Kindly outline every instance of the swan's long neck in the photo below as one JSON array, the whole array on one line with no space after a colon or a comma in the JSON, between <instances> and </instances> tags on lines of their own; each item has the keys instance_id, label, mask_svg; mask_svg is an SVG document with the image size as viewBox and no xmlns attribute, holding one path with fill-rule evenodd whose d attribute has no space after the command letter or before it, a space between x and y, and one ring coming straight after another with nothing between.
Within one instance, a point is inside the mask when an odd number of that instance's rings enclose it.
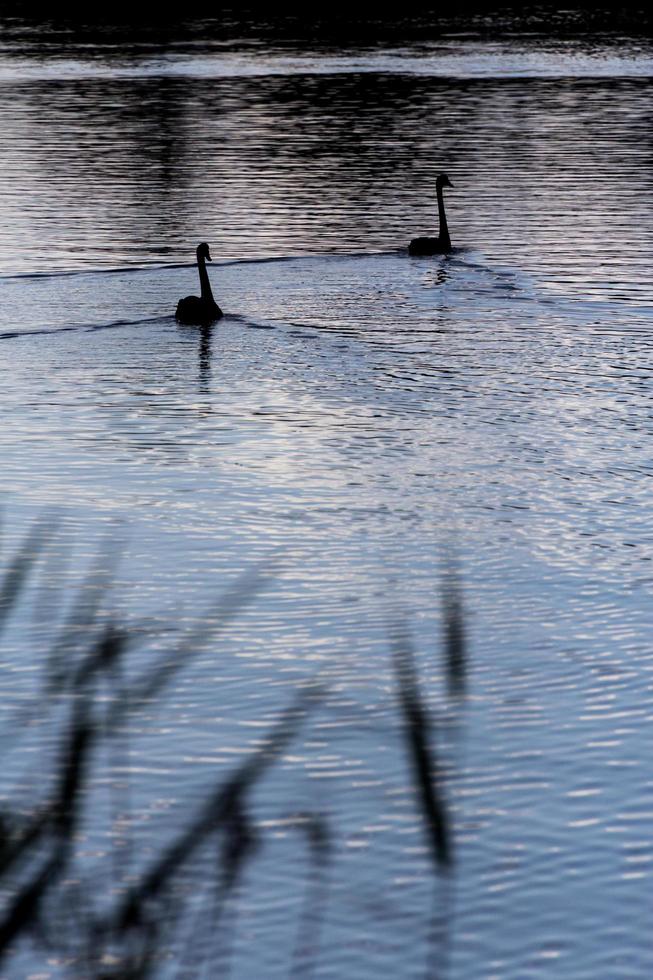
<instances>
[{"instance_id":1,"label":"swan's long neck","mask_svg":"<svg viewBox=\"0 0 653 980\"><path fill-rule=\"evenodd\" d=\"M204 255L198 254L197 259L198 268L201 288L201 296L202 300L213 303L215 302L213 296L208 275L205 264Z\"/></svg>"},{"instance_id":2,"label":"swan's long neck","mask_svg":"<svg viewBox=\"0 0 653 980\"><path fill-rule=\"evenodd\" d=\"M443 195L443 187L438 184L437 189L437 195L439 219L439 239L449 248L451 244L446 217Z\"/></svg>"}]
</instances>

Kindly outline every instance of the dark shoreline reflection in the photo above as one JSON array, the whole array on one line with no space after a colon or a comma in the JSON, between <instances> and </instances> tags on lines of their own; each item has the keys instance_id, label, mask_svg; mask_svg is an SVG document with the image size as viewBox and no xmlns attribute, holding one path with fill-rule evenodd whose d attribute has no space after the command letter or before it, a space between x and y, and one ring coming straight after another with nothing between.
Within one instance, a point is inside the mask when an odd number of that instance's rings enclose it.
<instances>
[{"instance_id":1,"label":"dark shoreline reflection","mask_svg":"<svg viewBox=\"0 0 653 980\"><path fill-rule=\"evenodd\" d=\"M626 2L608 7L577 0L570 4L544 2L510 5L470 0L448 8L418 0L400 9L379 9L377 4L364 0L353 7L343 2L310 5L290 0L276 4L272 13L266 3L224 4L217 15L215 3L197 0L190 16L147 1L135 6L121 0L107 9L80 8L76 2L60 2L55 12L45 0L10 0L2 6L7 42L26 45L38 38L63 47L75 42L116 43L127 49L130 44L211 41L238 44L258 39L286 44L309 42L322 47L367 43L391 44L429 40L449 31L472 30L489 37L519 31L546 37L569 36L608 31L646 33L652 21L650 12L638 2Z\"/></svg>"}]
</instances>

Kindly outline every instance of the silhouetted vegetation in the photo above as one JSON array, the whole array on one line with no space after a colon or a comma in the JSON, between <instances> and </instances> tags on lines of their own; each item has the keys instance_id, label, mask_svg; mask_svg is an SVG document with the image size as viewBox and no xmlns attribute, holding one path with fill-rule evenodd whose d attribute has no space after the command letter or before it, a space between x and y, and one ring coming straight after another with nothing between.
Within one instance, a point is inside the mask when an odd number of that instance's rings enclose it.
<instances>
[{"instance_id":1,"label":"silhouetted vegetation","mask_svg":"<svg viewBox=\"0 0 653 980\"><path fill-rule=\"evenodd\" d=\"M99 757L125 739L124 724L133 712L161 697L178 671L219 639L220 631L254 599L273 572L266 566L245 573L220 599L212 612L213 632L198 624L171 651L141 668L134 652L139 639L116 621L106 600L120 555L116 545L102 549L43 660L44 676L37 695L25 706L12 708L2 736L6 744L21 737L35 719L48 723L47 740L55 746L49 763L52 779L43 778L44 789L26 800L3 798L0 803L0 973L10 978L13 958L27 947L34 960L56 958L60 975L101 980L155 977L172 962L177 964L176 976L200 976L206 964L212 977L228 970L231 936L222 919L267 833L252 814L251 796L258 783L272 772L311 714L325 703L328 691L319 679L304 684L258 745L228 775L205 787L202 798L181 808L168 840L154 829L139 861L132 861L130 851L115 840L106 855L108 881L100 900L92 900L95 882L85 879L76 860L80 834ZM410 778L433 864L434 881L453 866L453 834L433 730L419 679L409 631L405 623L390 630ZM289 972L293 978L309 976L317 955L329 884L329 870L337 829L323 812L294 808L291 825L302 841L309 862ZM0 637L19 609L22 596L38 578L57 533L57 522L49 516L34 525L21 544L6 559L0 587ZM464 648L458 580L452 571L446 576L444 666L451 694L459 706L464 690ZM212 897L198 904L192 896L207 885ZM128 786L123 788L122 809L129 804Z\"/></svg>"},{"instance_id":2,"label":"silhouetted vegetation","mask_svg":"<svg viewBox=\"0 0 653 980\"><path fill-rule=\"evenodd\" d=\"M491 36L504 31L524 30L545 35L614 31L646 32L651 26L651 15L646 5L628 0L616 6L579 0L569 4L551 3L497 3L492 0L464 0L447 5L427 0L412 0L393 9L365 0L355 3L333 0L329 3L308 4L302 0L284 0L273 5L254 0L241 4L224 4L219 7L207 0L197 0L190 10L157 4L152 0L135 5L123 0L117 0L109 8L81 5L78 0L61 0L55 7L44 0L5 0L2 13L11 20L9 26L13 36L39 22L50 38L63 41L97 39L107 35L123 44L140 40L177 41L198 37L240 41L252 37L277 40L301 39L316 43L356 43L374 41L393 43L434 38L447 31L472 30Z\"/></svg>"}]
</instances>

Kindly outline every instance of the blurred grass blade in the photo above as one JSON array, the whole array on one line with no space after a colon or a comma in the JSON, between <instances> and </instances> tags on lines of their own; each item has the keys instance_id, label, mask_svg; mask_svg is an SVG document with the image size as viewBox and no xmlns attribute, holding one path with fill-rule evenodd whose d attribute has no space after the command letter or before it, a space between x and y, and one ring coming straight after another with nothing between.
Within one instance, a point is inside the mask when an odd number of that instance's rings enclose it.
<instances>
[{"instance_id":1,"label":"blurred grass blade","mask_svg":"<svg viewBox=\"0 0 653 980\"><path fill-rule=\"evenodd\" d=\"M456 566L451 561L446 570L443 582L443 643L448 690L450 697L461 698L465 696L467 683L467 660L463 610L459 578Z\"/></svg>"},{"instance_id":2,"label":"blurred grass blade","mask_svg":"<svg viewBox=\"0 0 653 980\"><path fill-rule=\"evenodd\" d=\"M417 801L421 812L431 855L436 867L447 870L452 862L452 852L448 817L440 786L441 779L435 754L430 743L430 727L426 711L421 702L412 646L405 631L396 626L392 633L392 643L399 698L404 721L404 729L413 776Z\"/></svg>"},{"instance_id":3,"label":"blurred grass blade","mask_svg":"<svg viewBox=\"0 0 653 980\"><path fill-rule=\"evenodd\" d=\"M55 523L52 517L46 517L34 524L11 561L0 583L0 629L2 629L26 583L29 575L35 563L46 547L54 531Z\"/></svg>"}]
</instances>

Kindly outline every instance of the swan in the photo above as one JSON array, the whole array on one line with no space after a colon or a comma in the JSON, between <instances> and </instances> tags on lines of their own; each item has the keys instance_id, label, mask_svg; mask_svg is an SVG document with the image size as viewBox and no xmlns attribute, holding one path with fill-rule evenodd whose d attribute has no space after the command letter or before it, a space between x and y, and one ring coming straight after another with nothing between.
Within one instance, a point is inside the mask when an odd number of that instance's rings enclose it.
<instances>
[{"instance_id":1,"label":"swan","mask_svg":"<svg viewBox=\"0 0 653 980\"><path fill-rule=\"evenodd\" d=\"M443 187L453 187L446 174L440 174L436 180L436 185L439 219L439 237L420 237L412 240L409 245L409 254L415 256L421 256L447 253L451 251L451 242L448 229L444 205L443 192Z\"/></svg>"},{"instance_id":2,"label":"swan","mask_svg":"<svg viewBox=\"0 0 653 980\"><path fill-rule=\"evenodd\" d=\"M217 320L223 316L223 312L214 300L207 271L205 265L206 260L211 261L208 244L202 241L197 248L196 252L201 291L201 296L188 296L179 300L176 311L176 319L182 323L191 324L205 324Z\"/></svg>"}]
</instances>

